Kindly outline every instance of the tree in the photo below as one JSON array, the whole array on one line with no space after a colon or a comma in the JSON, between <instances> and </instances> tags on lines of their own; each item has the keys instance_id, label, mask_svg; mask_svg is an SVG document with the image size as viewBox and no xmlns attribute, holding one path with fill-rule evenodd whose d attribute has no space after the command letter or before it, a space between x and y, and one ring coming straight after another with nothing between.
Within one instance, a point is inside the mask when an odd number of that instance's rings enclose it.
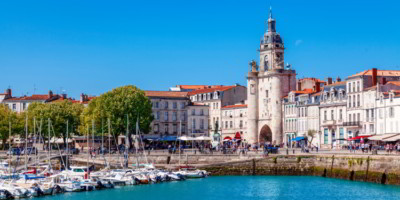
<instances>
[{"instance_id":1,"label":"tree","mask_svg":"<svg viewBox=\"0 0 400 200\"><path fill-rule=\"evenodd\" d=\"M87 127L91 127L92 121L93 119L95 126L95 131L98 136L101 132L103 125L106 131L107 121L109 118L110 120L112 130L112 134L115 138L120 134L125 133L127 128L127 121L129 118L129 128L128 132L130 133L134 132L137 120L139 117L139 128L141 132L146 133L150 132L151 128L150 125L153 119L152 112L152 103L145 95L144 91L132 85L119 87L107 92L92 100L84 111L82 117L82 122L80 129L83 133L87 132Z\"/></svg>"},{"instance_id":2,"label":"tree","mask_svg":"<svg viewBox=\"0 0 400 200\"><path fill-rule=\"evenodd\" d=\"M314 139L317 132L318 131L314 130L310 129L309 131L308 129L307 136L312 139L309 139L309 145L311 145L313 140Z\"/></svg>"},{"instance_id":3,"label":"tree","mask_svg":"<svg viewBox=\"0 0 400 200\"><path fill-rule=\"evenodd\" d=\"M36 131L41 130L43 136L47 136L48 125L48 121L50 118L51 126L50 128L51 132L51 136L58 137L62 137L64 141L64 144L66 144L66 133L67 120L68 122L68 134L76 133L80 124L80 116L83 111L83 107L81 104L73 103L67 100L62 101L58 101L53 103L40 103L36 102L31 104L28 108L27 113L29 121L29 128L33 133L33 122L36 121Z\"/></svg>"},{"instance_id":4,"label":"tree","mask_svg":"<svg viewBox=\"0 0 400 200\"><path fill-rule=\"evenodd\" d=\"M16 113L9 109L9 107L3 104L0 104L0 138L2 141L2 149L4 150L6 146L7 140L8 139L10 135L10 131L11 131L11 135L22 133L24 129L24 125L23 116Z\"/></svg>"}]
</instances>

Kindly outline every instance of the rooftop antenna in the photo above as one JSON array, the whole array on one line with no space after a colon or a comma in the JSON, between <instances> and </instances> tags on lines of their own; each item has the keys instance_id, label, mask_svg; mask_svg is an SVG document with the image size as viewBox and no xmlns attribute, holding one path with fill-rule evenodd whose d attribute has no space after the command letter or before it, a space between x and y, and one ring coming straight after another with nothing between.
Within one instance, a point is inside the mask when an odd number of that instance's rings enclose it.
<instances>
[{"instance_id":1,"label":"rooftop antenna","mask_svg":"<svg viewBox=\"0 0 400 200\"><path fill-rule=\"evenodd\" d=\"M34 84L34 89L33 94L37 94L36 93L37 88L36 90L36 84Z\"/></svg>"}]
</instances>

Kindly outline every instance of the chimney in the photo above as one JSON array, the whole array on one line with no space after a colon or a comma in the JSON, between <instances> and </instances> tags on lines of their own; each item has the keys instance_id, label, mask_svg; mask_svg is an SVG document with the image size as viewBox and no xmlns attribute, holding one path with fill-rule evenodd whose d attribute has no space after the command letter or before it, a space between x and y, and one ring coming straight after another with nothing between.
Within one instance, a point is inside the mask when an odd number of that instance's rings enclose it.
<instances>
[{"instance_id":1,"label":"chimney","mask_svg":"<svg viewBox=\"0 0 400 200\"><path fill-rule=\"evenodd\" d=\"M299 80L297 83L297 90L300 91L302 90L301 86L301 82Z\"/></svg>"},{"instance_id":2,"label":"chimney","mask_svg":"<svg viewBox=\"0 0 400 200\"><path fill-rule=\"evenodd\" d=\"M341 78L339 77L337 77L336 81L339 82L341 82Z\"/></svg>"},{"instance_id":3,"label":"chimney","mask_svg":"<svg viewBox=\"0 0 400 200\"><path fill-rule=\"evenodd\" d=\"M330 77L327 78L327 83L328 85L332 84L332 78Z\"/></svg>"},{"instance_id":4,"label":"chimney","mask_svg":"<svg viewBox=\"0 0 400 200\"><path fill-rule=\"evenodd\" d=\"M377 68L372 68L372 84L373 86L377 84Z\"/></svg>"},{"instance_id":5,"label":"chimney","mask_svg":"<svg viewBox=\"0 0 400 200\"><path fill-rule=\"evenodd\" d=\"M83 103L84 101L84 95L85 94L81 93L80 98L80 102Z\"/></svg>"},{"instance_id":6,"label":"chimney","mask_svg":"<svg viewBox=\"0 0 400 200\"><path fill-rule=\"evenodd\" d=\"M10 88L5 91L5 92L7 96L8 97L12 97L12 90Z\"/></svg>"},{"instance_id":7,"label":"chimney","mask_svg":"<svg viewBox=\"0 0 400 200\"><path fill-rule=\"evenodd\" d=\"M320 92L321 88L320 87L320 83L319 82L315 82L315 86L313 87L315 87L314 91L316 92Z\"/></svg>"},{"instance_id":8,"label":"chimney","mask_svg":"<svg viewBox=\"0 0 400 200\"><path fill-rule=\"evenodd\" d=\"M50 98L54 97L53 96L53 92L50 90L49 89L48 96Z\"/></svg>"},{"instance_id":9,"label":"chimney","mask_svg":"<svg viewBox=\"0 0 400 200\"><path fill-rule=\"evenodd\" d=\"M386 78L385 77L381 77L380 85L381 83L381 85L385 85L387 82Z\"/></svg>"}]
</instances>

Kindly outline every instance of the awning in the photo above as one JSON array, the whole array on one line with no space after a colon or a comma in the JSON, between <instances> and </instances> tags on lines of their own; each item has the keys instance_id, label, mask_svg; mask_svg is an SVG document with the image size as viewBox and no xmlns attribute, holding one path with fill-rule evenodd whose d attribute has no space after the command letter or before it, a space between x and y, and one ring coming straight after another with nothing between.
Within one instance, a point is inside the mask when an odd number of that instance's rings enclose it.
<instances>
[{"instance_id":1,"label":"awning","mask_svg":"<svg viewBox=\"0 0 400 200\"><path fill-rule=\"evenodd\" d=\"M395 135L397 136L390 137L382 140L382 141L387 142L395 142L399 140L400 140L400 135Z\"/></svg>"},{"instance_id":2,"label":"awning","mask_svg":"<svg viewBox=\"0 0 400 200\"><path fill-rule=\"evenodd\" d=\"M292 141L298 141L303 140L306 138L301 136L299 137L293 138Z\"/></svg>"},{"instance_id":3,"label":"awning","mask_svg":"<svg viewBox=\"0 0 400 200\"><path fill-rule=\"evenodd\" d=\"M196 139L193 137L186 136L182 136L178 138L180 139L178 140L185 141L191 141Z\"/></svg>"},{"instance_id":4,"label":"awning","mask_svg":"<svg viewBox=\"0 0 400 200\"><path fill-rule=\"evenodd\" d=\"M177 136L165 136L162 138L160 138L160 141L176 141L177 140Z\"/></svg>"},{"instance_id":5,"label":"awning","mask_svg":"<svg viewBox=\"0 0 400 200\"><path fill-rule=\"evenodd\" d=\"M240 132L237 132L235 135L234 139L239 140L241 140L241 136Z\"/></svg>"},{"instance_id":6,"label":"awning","mask_svg":"<svg viewBox=\"0 0 400 200\"><path fill-rule=\"evenodd\" d=\"M371 137L371 135L366 135L362 136L359 136L348 139L349 141L358 140L366 138Z\"/></svg>"},{"instance_id":7,"label":"awning","mask_svg":"<svg viewBox=\"0 0 400 200\"><path fill-rule=\"evenodd\" d=\"M202 141L211 141L212 139L212 138L204 136L199 136L201 137L196 137L195 140Z\"/></svg>"},{"instance_id":8,"label":"awning","mask_svg":"<svg viewBox=\"0 0 400 200\"><path fill-rule=\"evenodd\" d=\"M224 138L223 141L231 141L232 139L232 138L228 136Z\"/></svg>"},{"instance_id":9,"label":"awning","mask_svg":"<svg viewBox=\"0 0 400 200\"><path fill-rule=\"evenodd\" d=\"M369 140L374 141L382 141L382 140L390 138L395 136L400 135L400 134L384 134L380 135L375 135L371 137L368 138Z\"/></svg>"}]
</instances>

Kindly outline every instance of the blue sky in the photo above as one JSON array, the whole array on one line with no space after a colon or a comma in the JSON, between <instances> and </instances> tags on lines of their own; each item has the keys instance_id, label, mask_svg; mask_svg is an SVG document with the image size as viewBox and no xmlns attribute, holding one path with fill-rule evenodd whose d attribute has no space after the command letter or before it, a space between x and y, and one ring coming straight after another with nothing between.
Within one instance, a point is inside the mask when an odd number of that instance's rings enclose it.
<instances>
[{"instance_id":1,"label":"blue sky","mask_svg":"<svg viewBox=\"0 0 400 200\"><path fill-rule=\"evenodd\" d=\"M284 40L286 48L285 61L291 64L297 70L298 78L307 77L344 77L374 67L400 70L400 26L399 1L345 0L309 0L305 1L291 0L251 0L247 1L209 0L194 1L190 0L147 1L50 1L0 1L0 90L11 87L15 96L33 93L36 87L36 93L46 93L50 89L56 92L64 91L77 99L82 92L92 95L98 95L118 86L132 84L146 90L165 90L177 84L246 84L245 76L248 70L248 62L253 59L258 59L259 42L264 30L264 21L267 17L269 6L273 7L273 14L277 21L277 28Z\"/></svg>"}]
</instances>

